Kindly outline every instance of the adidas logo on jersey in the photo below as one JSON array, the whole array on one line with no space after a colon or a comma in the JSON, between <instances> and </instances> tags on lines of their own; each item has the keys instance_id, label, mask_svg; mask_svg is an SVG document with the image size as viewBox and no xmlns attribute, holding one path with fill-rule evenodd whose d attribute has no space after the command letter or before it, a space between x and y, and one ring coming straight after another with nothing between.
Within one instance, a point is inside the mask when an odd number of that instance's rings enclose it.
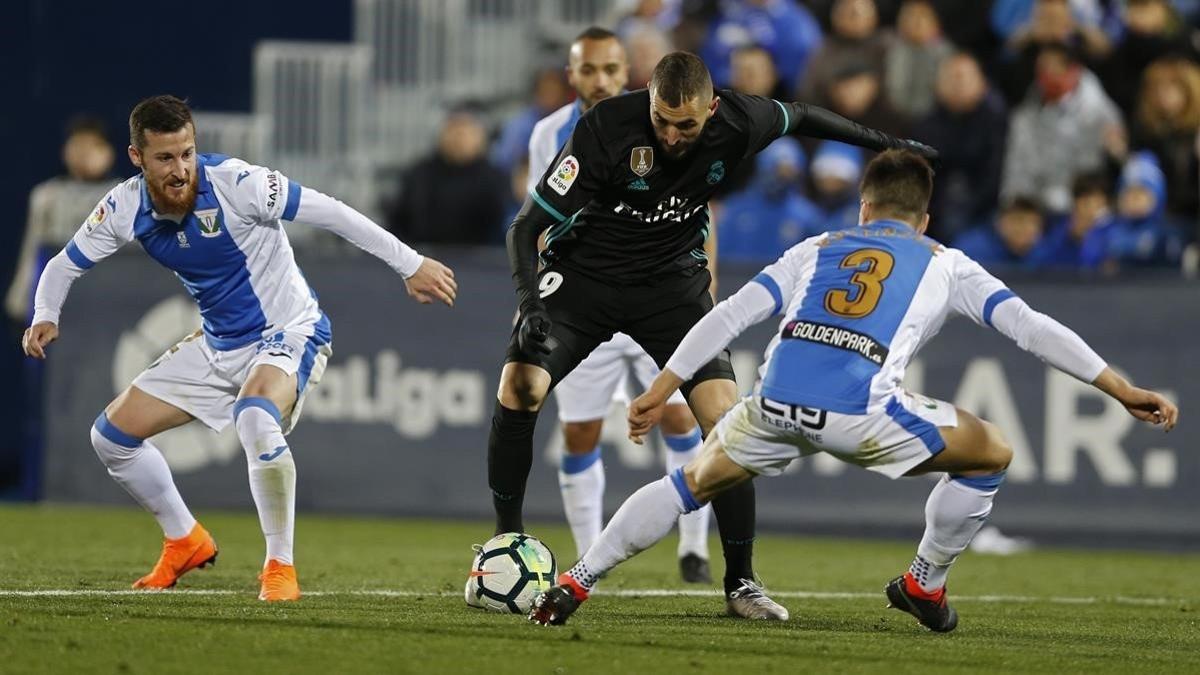
<instances>
[{"instance_id":1,"label":"adidas logo on jersey","mask_svg":"<svg viewBox=\"0 0 1200 675\"><path fill-rule=\"evenodd\" d=\"M650 188L647 182L642 178L638 178L628 184L626 189L634 191L649 191Z\"/></svg>"}]
</instances>

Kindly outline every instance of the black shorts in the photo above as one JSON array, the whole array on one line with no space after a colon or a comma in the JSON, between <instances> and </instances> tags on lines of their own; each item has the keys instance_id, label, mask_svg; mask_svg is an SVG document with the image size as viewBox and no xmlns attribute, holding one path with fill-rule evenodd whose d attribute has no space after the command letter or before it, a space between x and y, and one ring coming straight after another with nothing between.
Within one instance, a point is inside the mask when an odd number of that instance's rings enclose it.
<instances>
[{"instance_id":1,"label":"black shorts","mask_svg":"<svg viewBox=\"0 0 1200 675\"><path fill-rule=\"evenodd\" d=\"M628 334L662 368L690 329L714 306L708 290L712 279L706 269L692 275L674 275L645 284L625 285L604 282L562 266L552 266L540 272L539 279L542 298L553 324L549 340L550 354L525 354L520 348L515 327L506 354L506 361L536 364L551 373L553 387L597 347L618 332ZM686 398L695 385L710 379L735 380L727 349L722 354L703 366L681 388Z\"/></svg>"}]
</instances>

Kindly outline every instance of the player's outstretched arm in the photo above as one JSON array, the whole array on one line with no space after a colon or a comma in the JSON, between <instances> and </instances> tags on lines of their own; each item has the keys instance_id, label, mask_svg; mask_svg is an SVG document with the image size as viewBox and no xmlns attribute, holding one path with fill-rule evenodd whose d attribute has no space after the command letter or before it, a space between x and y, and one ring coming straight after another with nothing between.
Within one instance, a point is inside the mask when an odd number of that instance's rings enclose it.
<instances>
[{"instance_id":1,"label":"player's outstretched arm","mask_svg":"<svg viewBox=\"0 0 1200 675\"><path fill-rule=\"evenodd\" d=\"M46 358L45 347L59 337L58 325L62 307L66 300L70 288L74 281L85 273L87 268L82 266L64 249L47 263L39 279L34 300L34 314L30 327L23 333L22 346L25 355L40 359ZM75 253L77 259L81 254Z\"/></svg>"},{"instance_id":2,"label":"player's outstretched arm","mask_svg":"<svg viewBox=\"0 0 1200 675\"><path fill-rule=\"evenodd\" d=\"M390 233L353 208L336 199L310 188L301 188L299 206L294 219L334 233L384 262L404 278L408 294L422 304L440 301L452 307L458 290L452 271L440 262L422 256Z\"/></svg>"},{"instance_id":3,"label":"player's outstretched arm","mask_svg":"<svg viewBox=\"0 0 1200 675\"><path fill-rule=\"evenodd\" d=\"M701 368L726 348L731 341L751 326L775 314L779 308L776 296L760 279L761 275L744 286L735 294L720 303L689 331L648 390L631 403L628 411L629 439L640 445L644 437L658 422L669 397Z\"/></svg>"},{"instance_id":4,"label":"player's outstretched arm","mask_svg":"<svg viewBox=\"0 0 1200 675\"><path fill-rule=\"evenodd\" d=\"M837 141L868 148L877 151L895 148L911 150L931 161L938 159L938 151L932 147L911 139L900 139L878 130L861 125L824 108L804 103L780 103L788 110L787 123L787 133L797 133L807 136Z\"/></svg>"}]
</instances>

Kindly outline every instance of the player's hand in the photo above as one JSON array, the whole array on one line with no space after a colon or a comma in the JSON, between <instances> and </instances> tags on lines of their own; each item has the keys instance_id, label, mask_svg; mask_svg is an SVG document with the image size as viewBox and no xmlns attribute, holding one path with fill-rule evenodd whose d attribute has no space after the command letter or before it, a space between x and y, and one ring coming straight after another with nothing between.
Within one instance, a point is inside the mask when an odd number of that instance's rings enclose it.
<instances>
[{"instance_id":1,"label":"player's hand","mask_svg":"<svg viewBox=\"0 0 1200 675\"><path fill-rule=\"evenodd\" d=\"M938 161L940 154L938 150L933 147L912 139L901 139L899 148L911 151L921 156L932 163Z\"/></svg>"},{"instance_id":2,"label":"player's hand","mask_svg":"<svg viewBox=\"0 0 1200 675\"><path fill-rule=\"evenodd\" d=\"M518 341L520 349L524 352L531 355L544 355L552 352L548 342L552 326L552 321L544 306L535 305L522 312L518 334Z\"/></svg>"},{"instance_id":3,"label":"player's hand","mask_svg":"<svg viewBox=\"0 0 1200 675\"><path fill-rule=\"evenodd\" d=\"M1157 392L1130 386L1127 392L1118 399L1135 418L1154 425L1163 425L1164 431L1169 432L1175 427L1178 417L1178 408L1173 403Z\"/></svg>"},{"instance_id":4,"label":"player's hand","mask_svg":"<svg viewBox=\"0 0 1200 675\"><path fill-rule=\"evenodd\" d=\"M439 300L448 306L453 307L457 292L457 286L452 270L433 258L425 257L417 271L410 277L404 280L408 294L422 304L429 304Z\"/></svg>"},{"instance_id":5,"label":"player's hand","mask_svg":"<svg viewBox=\"0 0 1200 675\"><path fill-rule=\"evenodd\" d=\"M22 344L25 355L40 359L45 359L45 347L58 338L59 332L57 325L51 322L45 321L33 325L24 332Z\"/></svg>"},{"instance_id":6,"label":"player's hand","mask_svg":"<svg viewBox=\"0 0 1200 675\"><path fill-rule=\"evenodd\" d=\"M636 444L640 445L644 443L644 438L659 422L664 412L667 399L662 399L654 393L653 389L644 393L632 401L629 406L627 419L629 428L628 435L629 439Z\"/></svg>"}]
</instances>

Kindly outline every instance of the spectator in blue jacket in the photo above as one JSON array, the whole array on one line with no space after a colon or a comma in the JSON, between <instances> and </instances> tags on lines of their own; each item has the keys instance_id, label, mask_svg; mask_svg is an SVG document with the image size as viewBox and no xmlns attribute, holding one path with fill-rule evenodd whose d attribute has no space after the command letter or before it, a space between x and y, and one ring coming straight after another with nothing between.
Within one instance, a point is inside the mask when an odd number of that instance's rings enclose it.
<instances>
[{"instance_id":1,"label":"spectator in blue jacket","mask_svg":"<svg viewBox=\"0 0 1200 675\"><path fill-rule=\"evenodd\" d=\"M805 163L804 151L798 141L790 137L784 137L775 141L756 157L754 176L747 188L729 196L717 218L719 260L760 262L775 260L787 249L805 238L826 230L821 211L800 193L800 186Z\"/></svg>"},{"instance_id":2,"label":"spectator in blue jacket","mask_svg":"<svg viewBox=\"0 0 1200 675\"><path fill-rule=\"evenodd\" d=\"M1132 154L1123 168L1118 188L1117 213L1107 235L1106 258L1119 266L1162 266L1178 264L1182 250L1182 240L1178 227L1165 215L1166 197L1166 179L1153 153L1145 150Z\"/></svg>"},{"instance_id":3,"label":"spectator in blue jacket","mask_svg":"<svg viewBox=\"0 0 1200 675\"><path fill-rule=\"evenodd\" d=\"M795 0L724 0L720 5L719 15L711 24L708 37L699 54L709 67L713 81L719 86L725 87L731 84L731 55L738 48L753 45L761 46L772 56L782 82L794 83L804 71L810 57L821 44L822 36L819 23L805 7Z\"/></svg>"},{"instance_id":4,"label":"spectator in blue jacket","mask_svg":"<svg viewBox=\"0 0 1200 675\"><path fill-rule=\"evenodd\" d=\"M1072 186L1072 206L1069 214L1058 217L1050 224L1041 244L1042 253L1039 260L1041 266L1051 268L1070 268L1083 269L1096 267L1104 260L1108 234L1113 216L1111 209L1110 184L1104 172L1082 174L1076 177Z\"/></svg>"},{"instance_id":5,"label":"spectator in blue jacket","mask_svg":"<svg viewBox=\"0 0 1200 675\"><path fill-rule=\"evenodd\" d=\"M954 242L954 246L985 267L1036 267L1040 264L1041 252L1039 245L1042 241L1044 229L1044 216L1038 203L1030 197L1019 196L1014 198L1002 208L992 227L978 227L962 234Z\"/></svg>"},{"instance_id":6,"label":"spectator in blue jacket","mask_svg":"<svg viewBox=\"0 0 1200 675\"><path fill-rule=\"evenodd\" d=\"M821 212L825 230L835 230L858 225L859 199L858 185L864 165L862 150L857 147L834 141L823 141L816 149L810 168L813 188L812 200Z\"/></svg>"}]
</instances>

